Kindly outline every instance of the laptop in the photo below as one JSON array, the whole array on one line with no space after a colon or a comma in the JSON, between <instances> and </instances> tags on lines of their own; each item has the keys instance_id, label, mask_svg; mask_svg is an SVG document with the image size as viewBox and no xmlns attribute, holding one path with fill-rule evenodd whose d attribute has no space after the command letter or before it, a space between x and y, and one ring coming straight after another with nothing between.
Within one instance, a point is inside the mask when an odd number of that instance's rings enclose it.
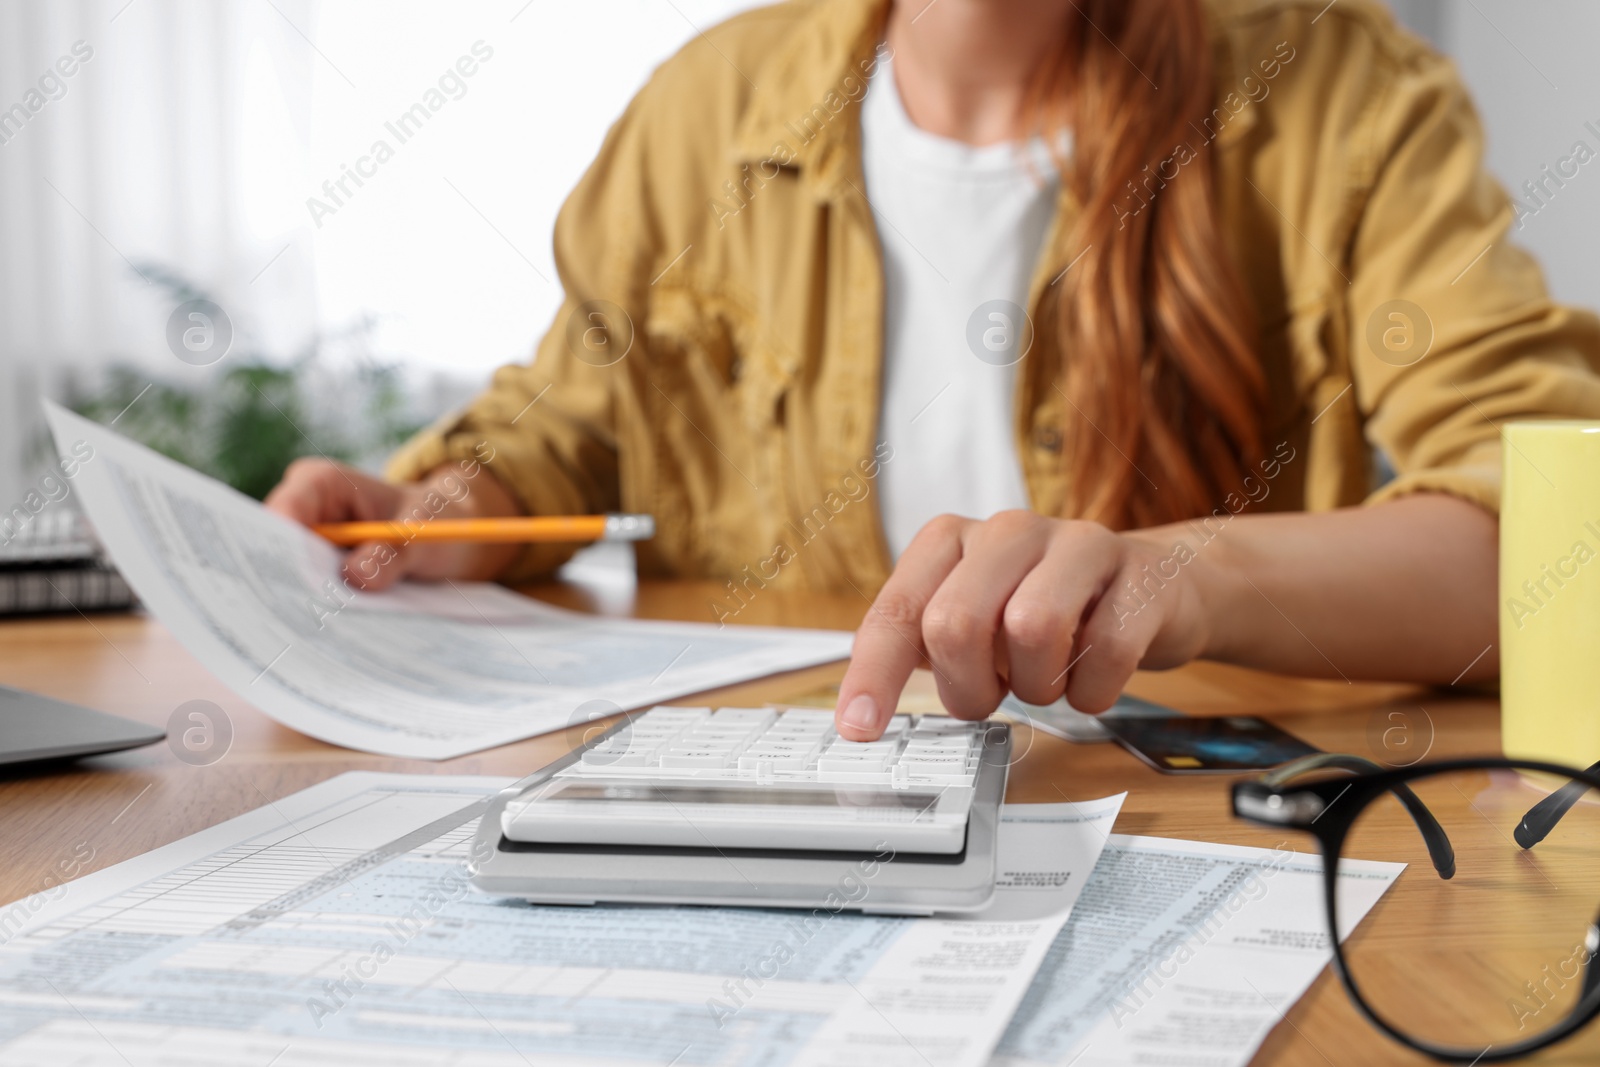
<instances>
[{"instance_id":1,"label":"laptop","mask_svg":"<svg viewBox=\"0 0 1600 1067\"><path fill-rule=\"evenodd\" d=\"M59 760L119 751L155 743L166 738L165 730L32 693L0 686L0 765L11 765L48 760Z\"/></svg>"}]
</instances>

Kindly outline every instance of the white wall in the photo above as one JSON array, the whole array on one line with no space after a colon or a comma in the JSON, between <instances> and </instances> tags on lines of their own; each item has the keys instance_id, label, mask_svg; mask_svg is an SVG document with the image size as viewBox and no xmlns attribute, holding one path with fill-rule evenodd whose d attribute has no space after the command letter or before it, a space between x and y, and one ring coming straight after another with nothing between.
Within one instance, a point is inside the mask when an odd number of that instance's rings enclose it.
<instances>
[{"instance_id":1,"label":"white wall","mask_svg":"<svg viewBox=\"0 0 1600 1067\"><path fill-rule=\"evenodd\" d=\"M305 200L382 137L395 142L383 126L411 105L476 41L494 53L467 82L465 95L446 104L346 205L313 229L322 313L334 322L373 309L380 310L379 346L431 367L463 369L480 375L505 362L526 358L560 303L550 245L555 211L595 154L607 129L655 66L696 34L756 0L608 0L604 2L458 5L330 0L321 6L316 31L317 44L357 87L353 90L328 62L315 66L314 121L306 172L291 191L290 211L302 224L310 219Z\"/></svg>"},{"instance_id":2,"label":"white wall","mask_svg":"<svg viewBox=\"0 0 1600 1067\"><path fill-rule=\"evenodd\" d=\"M1513 237L1539 257L1557 299L1600 309L1600 134L1600 66L1592 55L1600 40L1600 4L1590 0L1408 0L1395 6L1400 17L1454 58L1472 92L1488 133L1488 166L1513 194L1538 210ZM1547 206L1535 204L1521 188L1523 183L1542 176L1541 168L1570 155L1576 141L1583 141L1597 156L1546 198Z\"/></svg>"}]
</instances>

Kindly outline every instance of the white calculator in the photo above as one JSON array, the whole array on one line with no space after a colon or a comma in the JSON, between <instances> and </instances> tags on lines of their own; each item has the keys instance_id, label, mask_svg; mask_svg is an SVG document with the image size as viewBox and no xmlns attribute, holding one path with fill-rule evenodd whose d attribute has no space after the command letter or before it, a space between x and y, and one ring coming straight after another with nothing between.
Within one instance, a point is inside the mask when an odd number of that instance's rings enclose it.
<instances>
[{"instance_id":1,"label":"white calculator","mask_svg":"<svg viewBox=\"0 0 1600 1067\"><path fill-rule=\"evenodd\" d=\"M745 905L922 915L979 910L995 893L999 814L1012 753L1010 726L997 722L969 723L940 716L894 716L882 740L857 744L837 737L831 712L817 709L659 707L623 720L579 749L506 788L486 804L474 844L476 887L491 893L559 904L623 903Z\"/></svg>"},{"instance_id":2,"label":"white calculator","mask_svg":"<svg viewBox=\"0 0 1600 1067\"><path fill-rule=\"evenodd\" d=\"M506 804L500 820L504 837L520 842L867 851L887 846L895 851L951 855L962 850L983 752L984 732L997 726L934 716L895 715L878 742L851 742L834 733L832 711L814 709L657 707L631 719L583 749L580 758Z\"/></svg>"}]
</instances>

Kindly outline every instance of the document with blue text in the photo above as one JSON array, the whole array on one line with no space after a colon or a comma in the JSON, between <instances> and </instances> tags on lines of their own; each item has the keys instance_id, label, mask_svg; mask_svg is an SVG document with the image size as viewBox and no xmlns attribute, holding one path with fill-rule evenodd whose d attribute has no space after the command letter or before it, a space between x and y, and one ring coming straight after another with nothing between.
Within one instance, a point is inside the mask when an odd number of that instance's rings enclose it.
<instances>
[{"instance_id":1,"label":"document with blue text","mask_svg":"<svg viewBox=\"0 0 1600 1067\"><path fill-rule=\"evenodd\" d=\"M554 907L488 897L469 886L474 828L487 800L506 779L352 772L156 850L0 910L0 1061L11 1067L184 1067L196 1063L283 1067L467 1067L703 1065L813 1067L984 1067L1101 854L1123 798L1011 808L999 840L999 889L988 911L954 920L884 917L847 911L672 907ZM840 876L840 900L870 901L873 872L867 868Z\"/></svg>"},{"instance_id":2,"label":"document with blue text","mask_svg":"<svg viewBox=\"0 0 1600 1067\"><path fill-rule=\"evenodd\" d=\"M852 640L848 632L610 619L561 610L487 582L404 583L384 593L358 592L341 573L341 550L242 494L60 407L45 405L59 450L74 455L81 502L110 557L145 605L202 664L243 698L287 726L333 744L397 757L444 759L562 728L584 718L581 708L632 709L766 675L846 658ZM459 490L469 494L472 479L463 471Z\"/></svg>"}]
</instances>

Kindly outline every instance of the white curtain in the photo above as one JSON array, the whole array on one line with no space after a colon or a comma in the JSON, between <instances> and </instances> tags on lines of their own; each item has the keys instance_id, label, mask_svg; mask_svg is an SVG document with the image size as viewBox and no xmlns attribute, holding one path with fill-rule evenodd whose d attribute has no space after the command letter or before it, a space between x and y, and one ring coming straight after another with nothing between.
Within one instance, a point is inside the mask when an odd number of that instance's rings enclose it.
<instances>
[{"instance_id":1,"label":"white curtain","mask_svg":"<svg viewBox=\"0 0 1600 1067\"><path fill-rule=\"evenodd\" d=\"M192 0L82 0L76 3L28 2L0 4L0 375L0 501L8 506L27 488L29 451L43 440L37 401L40 392L57 392L72 370L120 359L172 378L209 372L177 361L165 344L166 319L177 303L159 275L172 270L211 292L242 329L304 332L314 320L314 278L309 241L292 220L261 210L260 182L304 164L310 129L310 51L292 23L310 26L310 0L223 4Z\"/></svg>"},{"instance_id":2,"label":"white curtain","mask_svg":"<svg viewBox=\"0 0 1600 1067\"><path fill-rule=\"evenodd\" d=\"M490 367L526 356L559 302L549 238L557 207L597 149L606 129L658 62L752 0L610 0L572 5L536 0L429 3L406 0L0 0L0 509L27 487L26 450L43 439L36 396L61 392L67 376L117 360L169 381L199 383L227 368L185 365L166 348L166 321L178 302L158 274L168 268L204 290L226 310L238 334L233 350L293 356L317 330L324 338L369 315L377 327L333 354L407 365L416 387L440 404L485 380ZM331 217L313 220L307 202L386 134L385 125L437 88L463 57L474 58L474 74L443 84L447 103ZM15 103L23 119L4 117Z\"/></svg>"}]
</instances>

